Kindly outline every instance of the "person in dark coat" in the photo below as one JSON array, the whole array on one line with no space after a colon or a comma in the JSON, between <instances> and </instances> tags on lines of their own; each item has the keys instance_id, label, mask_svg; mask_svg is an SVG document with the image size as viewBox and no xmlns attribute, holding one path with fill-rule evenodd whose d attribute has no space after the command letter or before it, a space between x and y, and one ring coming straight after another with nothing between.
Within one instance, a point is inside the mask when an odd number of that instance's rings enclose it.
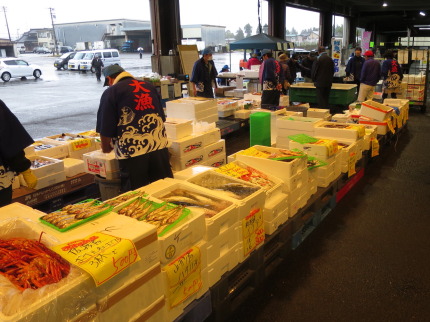
<instances>
[{"instance_id":1,"label":"person in dark coat","mask_svg":"<svg viewBox=\"0 0 430 322\"><path fill-rule=\"evenodd\" d=\"M218 78L218 85L223 86L229 86L230 80L231 79L222 78ZM229 67L228 65L224 65L221 70L220 73L227 72L229 72Z\"/></svg>"},{"instance_id":2,"label":"person in dark coat","mask_svg":"<svg viewBox=\"0 0 430 322\"><path fill-rule=\"evenodd\" d=\"M303 60L300 65L301 74L304 78L305 82L310 83L312 82L312 66L317 56L317 55L316 51L311 51Z\"/></svg>"},{"instance_id":3,"label":"person in dark coat","mask_svg":"<svg viewBox=\"0 0 430 322\"><path fill-rule=\"evenodd\" d=\"M279 62L275 60L272 56L272 52L266 49L262 51L263 63L261 68L260 66L260 73L261 75L260 80L263 89L262 93L261 102L262 107L266 105L278 106L279 104L280 94L282 90L283 76L281 70L281 66Z\"/></svg>"},{"instance_id":4,"label":"person in dark coat","mask_svg":"<svg viewBox=\"0 0 430 322\"><path fill-rule=\"evenodd\" d=\"M202 53L202 58L196 61L193 67L191 82L193 83L195 95L201 97L214 98L213 87L217 87L216 77L218 74L212 59L212 52L209 48L205 48Z\"/></svg>"},{"instance_id":5,"label":"person in dark coat","mask_svg":"<svg viewBox=\"0 0 430 322\"><path fill-rule=\"evenodd\" d=\"M332 59L325 51L325 47L319 47L318 51L319 55L313 64L312 69L312 79L314 83L316 88L317 100L319 108L328 108L329 102L329 97L333 80L335 69L334 63Z\"/></svg>"},{"instance_id":6,"label":"person in dark coat","mask_svg":"<svg viewBox=\"0 0 430 322\"><path fill-rule=\"evenodd\" d=\"M357 100L360 102L367 100L372 100L374 95L375 86L376 86L381 77L381 66L380 62L374 59L374 54L372 50L368 50L364 53L365 61L362 70L360 78L360 82L361 82Z\"/></svg>"},{"instance_id":7,"label":"person in dark coat","mask_svg":"<svg viewBox=\"0 0 430 322\"><path fill-rule=\"evenodd\" d=\"M288 56L284 53L279 56L279 62L281 66L281 73L283 74L283 78L284 80L282 84L283 90L282 88L282 92L285 96L290 86L290 84L288 80L289 79L291 78L289 69L288 64L288 60L289 60Z\"/></svg>"},{"instance_id":8,"label":"person in dark coat","mask_svg":"<svg viewBox=\"0 0 430 322\"><path fill-rule=\"evenodd\" d=\"M12 184L15 174L21 173L29 188L34 188L37 183L37 179L30 169L31 163L32 162L25 157L24 149L33 143L33 140L13 113L9 109L4 102L0 99L0 207L7 205L12 201Z\"/></svg>"},{"instance_id":9,"label":"person in dark coat","mask_svg":"<svg viewBox=\"0 0 430 322\"><path fill-rule=\"evenodd\" d=\"M362 51L361 47L357 47L354 54L349 60L347 64L345 72L346 72L346 76L347 78L351 78L353 80L346 81L349 83L358 85L357 86L357 92L359 91L360 85L360 80L362 68L364 64L365 60L365 59L362 55Z\"/></svg>"},{"instance_id":10,"label":"person in dark coat","mask_svg":"<svg viewBox=\"0 0 430 322\"><path fill-rule=\"evenodd\" d=\"M385 99L388 97L388 94L391 94L391 98L397 98L397 92L400 91L401 87L400 85L403 78L403 73L402 69L400 65L394 58L394 54L392 50L387 50L384 56L385 59L382 64L381 69L381 73L383 81L383 93L382 98ZM386 81L389 75L391 78L395 78L396 82L399 86L390 85L393 87L387 87Z\"/></svg>"},{"instance_id":11,"label":"person in dark coat","mask_svg":"<svg viewBox=\"0 0 430 322\"><path fill-rule=\"evenodd\" d=\"M96 54L92 61L92 68L94 68L97 80L97 81L101 81L101 73L102 67L104 67L103 61L101 59L98 54Z\"/></svg>"}]
</instances>

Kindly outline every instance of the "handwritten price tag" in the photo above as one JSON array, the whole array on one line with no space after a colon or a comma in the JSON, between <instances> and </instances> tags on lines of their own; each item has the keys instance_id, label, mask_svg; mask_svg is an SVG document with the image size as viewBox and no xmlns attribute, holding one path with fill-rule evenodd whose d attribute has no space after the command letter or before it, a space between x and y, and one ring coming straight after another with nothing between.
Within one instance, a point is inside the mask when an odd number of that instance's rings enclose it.
<instances>
[{"instance_id":1,"label":"handwritten price tag","mask_svg":"<svg viewBox=\"0 0 430 322\"><path fill-rule=\"evenodd\" d=\"M169 289L168 298L171 308L176 306L185 301L186 299L200 290L203 284L201 276L201 253L199 247L193 247L175 260L163 268L167 275L168 289Z\"/></svg>"},{"instance_id":2,"label":"handwritten price tag","mask_svg":"<svg viewBox=\"0 0 430 322\"><path fill-rule=\"evenodd\" d=\"M71 263L81 268L90 274L93 278L97 286L99 286L124 270L132 264L140 260L137 250L132 241L118 237L102 233L94 233L82 239L73 241L53 247L53 250Z\"/></svg>"},{"instance_id":3,"label":"handwritten price tag","mask_svg":"<svg viewBox=\"0 0 430 322\"><path fill-rule=\"evenodd\" d=\"M371 141L371 156L372 158L377 156L379 155L379 151L380 145L379 147L379 142L376 138L372 138Z\"/></svg>"},{"instance_id":4,"label":"handwritten price tag","mask_svg":"<svg viewBox=\"0 0 430 322\"><path fill-rule=\"evenodd\" d=\"M263 217L261 209L253 209L249 215L242 220L243 243L244 255L246 256L252 252L259 244L263 243L265 238L264 223Z\"/></svg>"},{"instance_id":5,"label":"handwritten price tag","mask_svg":"<svg viewBox=\"0 0 430 322\"><path fill-rule=\"evenodd\" d=\"M71 143L72 149L75 151L90 147L91 145L91 140L89 139L79 139L77 140L73 140Z\"/></svg>"},{"instance_id":6,"label":"handwritten price tag","mask_svg":"<svg viewBox=\"0 0 430 322\"><path fill-rule=\"evenodd\" d=\"M350 153L348 163L348 177L350 177L356 173L356 167L355 169L356 161L356 154L354 153Z\"/></svg>"}]
</instances>

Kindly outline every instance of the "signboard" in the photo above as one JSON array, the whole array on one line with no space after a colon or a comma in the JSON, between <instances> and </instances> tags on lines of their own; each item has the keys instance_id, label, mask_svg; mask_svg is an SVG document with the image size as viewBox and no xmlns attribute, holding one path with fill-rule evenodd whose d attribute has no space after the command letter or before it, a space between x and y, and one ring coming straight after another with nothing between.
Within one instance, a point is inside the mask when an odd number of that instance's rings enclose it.
<instances>
[{"instance_id":1,"label":"signboard","mask_svg":"<svg viewBox=\"0 0 430 322\"><path fill-rule=\"evenodd\" d=\"M332 58L334 62L335 68L335 73L339 72L339 68L341 64L341 53L342 43L342 39L336 38L332 38Z\"/></svg>"},{"instance_id":2,"label":"signboard","mask_svg":"<svg viewBox=\"0 0 430 322\"><path fill-rule=\"evenodd\" d=\"M369 50L370 46L370 41L372 32L370 31L365 31L363 32L362 41L362 45L363 53L368 50Z\"/></svg>"}]
</instances>

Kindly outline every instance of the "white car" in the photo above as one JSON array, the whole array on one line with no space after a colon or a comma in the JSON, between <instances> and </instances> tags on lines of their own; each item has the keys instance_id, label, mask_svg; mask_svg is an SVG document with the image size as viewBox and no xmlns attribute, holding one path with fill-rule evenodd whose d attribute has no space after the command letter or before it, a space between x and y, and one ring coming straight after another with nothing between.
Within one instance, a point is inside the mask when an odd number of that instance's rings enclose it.
<instances>
[{"instance_id":1,"label":"white car","mask_svg":"<svg viewBox=\"0 0 430 322\"><path fill-rule=\"evenodd\" d=\"M17 78L31 76L35 77L36 79L40 77L42 73L40 67L36 65L30 64L24 60L17 58L0 58L0 77L4 82L8 82L12 78Z\"/></svg>"}]
</instances>

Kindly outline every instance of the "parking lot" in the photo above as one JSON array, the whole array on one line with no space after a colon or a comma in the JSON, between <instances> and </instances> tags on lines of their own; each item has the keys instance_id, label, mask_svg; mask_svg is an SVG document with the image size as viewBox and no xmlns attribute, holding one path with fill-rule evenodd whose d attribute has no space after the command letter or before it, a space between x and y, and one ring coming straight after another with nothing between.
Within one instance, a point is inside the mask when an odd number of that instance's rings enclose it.
<instances>
[{"instance_id":1,"label":"parking lot","mask_svg":"<svg viewBox=\"0 0 430 322\"><path fill-rule=\"evenodd\" d=\"M0 97L19 119L34 139L61 133L83 131L95 128L97 111L100 98L104 90L103 82L97 82L95 74L85 72L57 70L53 64L56 58L49 54L23 54L18 56L32 64L40 65L42 72L42 76L39 80L32 77L25 79L13 79L6 83L0 80ZM151 72L151 54L144 53L143 58L139 59L139 53L121 53L121 65L129 72L135 76L141 76ZM216 54L214 58L217 68L229 63L229 54ZM243 54L237 53L232 55L237 66Z\"/></svg>"}]
</instances>

